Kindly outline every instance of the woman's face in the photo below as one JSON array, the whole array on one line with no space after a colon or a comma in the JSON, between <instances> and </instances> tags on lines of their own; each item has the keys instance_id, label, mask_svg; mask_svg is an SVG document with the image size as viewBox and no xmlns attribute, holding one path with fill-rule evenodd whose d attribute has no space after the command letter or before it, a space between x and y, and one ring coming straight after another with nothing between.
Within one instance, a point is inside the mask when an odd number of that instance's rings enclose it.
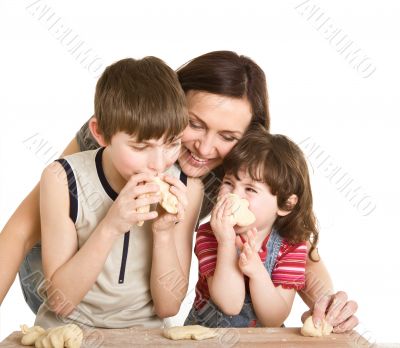
<instances>
[{"instance_id":1,"label":"woman's face","mask_svg":"<svg viewBox=\"0 0 400 348\"><path fill-rule=\"evenodd\" d=\"M181 153L179 159L179 163L182 169L188 176L195 177L200 177L206 174L221 164L224 158L243 135L250 123L252 115L250 103L245 99L232 98L198 91L190 91L186 93L189 113L189 124L183 133Z\"/></svg>"}]
</instances>

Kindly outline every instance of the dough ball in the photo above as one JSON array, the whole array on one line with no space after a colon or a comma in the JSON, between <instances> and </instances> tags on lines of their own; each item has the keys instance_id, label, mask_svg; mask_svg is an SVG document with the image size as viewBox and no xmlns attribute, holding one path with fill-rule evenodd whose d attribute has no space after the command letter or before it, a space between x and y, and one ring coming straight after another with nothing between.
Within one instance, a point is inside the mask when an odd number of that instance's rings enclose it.
<instances>
[{"instance_id":1,"label":"dough ball","mask_svg":"<svg viewBox=\"0 0 400 348\"><path fill-rule=\"evenodd\" d=\"M320 337L329 335L333 331L333 327L334 326L330 325L324 318L319 328L316 328L312 320L312 315L305 320L305 321L302 328L301 329L301 333L303 336L316 337Z\"/></svg>"},{"instance_id":2,"label":"dough ball","mask_svg":"<svg viewBox=\"0 0 400 348\"><path fill-rule=\"evenodd\" d=\"M229 194L228 199L230 199L233 203L232 209L233 213L232 214L232 218L234 225L237 225L242 227L250 225L256 220L255 215L248 209L249 205L249 202L245 199L239 198L241 197L236 194Z\"/></svg>"},{"instance_id":3,"label":"dough ball","mask_svg":"<svg viewBox=\"0 0 400 348\"><path fill-rule=\"evenodd\" d=\"M190 339L195 340L202 340L215 337L218 335L215 329L212 329L198 325L190 325L188 326L179 326L173 327L166 329L164 329L163 334L164 337L174 340Z\"/></svg>"}]
</instances>

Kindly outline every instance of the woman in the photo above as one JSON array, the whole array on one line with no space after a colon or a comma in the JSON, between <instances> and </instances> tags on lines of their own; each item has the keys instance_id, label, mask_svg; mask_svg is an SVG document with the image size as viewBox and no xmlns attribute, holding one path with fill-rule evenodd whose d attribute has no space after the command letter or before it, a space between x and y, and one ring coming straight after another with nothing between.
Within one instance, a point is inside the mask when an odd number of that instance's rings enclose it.
<instances>
[{"instance_id":1,"label":"woman","mask_svg":"<svg viewBox=\"0 0 400 348\"><path fill-rule=\"evenodd\" d=\"M223 159L252 122L260 123L269 129L269 121L268 100L265 77L260 67L248 58L229 51L216 51L197 57L178 69L177 73L183 89L186 93L190 120L182 139L182 147L179 163L183 171L190 177L201 177L204 185L204 195L200 218L207 216L211 209L222 173L221 164ZM27 263L21 269L21 277L25 295L29 297L36 278L31 274L40 264L40 247L36 246L29 255L28 251L40 240L39 199L39 190L37 185L21 204L5 226L0 238L0 304L11 285L22 261L27 254ZM354 314L358 305L353 301L347 301L347 296L343 291L333 294L331 281L328 273L321 260L315 262L309 258L306 269L306 287L300 294L304 302L310 307L310 311L304 313L302 320L312 312L314 321L317 326L327 311L327 319L335 326L335 332L344 332L353 328L359 323ZM91 149L98 146L91 136L94 124L93 119L82 128L64 151L63 155ZM28 298L28 302L33 309L37 308L37 303L32 303L32 299ZM191 250L192 242L187 241L185 247ZM316 251L311 258L320 259ZM191 262L185 258L184 263Z\"/></svg>"}]
</instances>

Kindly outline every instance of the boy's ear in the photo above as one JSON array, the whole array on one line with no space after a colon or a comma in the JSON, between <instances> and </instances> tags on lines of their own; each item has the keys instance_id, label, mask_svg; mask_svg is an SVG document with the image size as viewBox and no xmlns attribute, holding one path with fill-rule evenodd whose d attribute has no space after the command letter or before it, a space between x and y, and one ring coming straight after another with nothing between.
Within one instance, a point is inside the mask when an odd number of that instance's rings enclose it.
<instances>
[{"instance_id":1,"label":"boy's ear","mask_svg":"<svg viewBox=\"0 0 400 348\"><path fill-rule=\"evenodd\" d=\"M104 147L108 145L105 141L101 131L99 127L97 118L94 116L92 117L91 117L89 121L88 126L92 135L100 146Z\"/></svg>"},{"instance_id":2,"label":"boy's ear","mask_svg":"<svg viewBox=\"0 0 400 348\"><path fill-rule=\"evenodd\" d=\"M289 214L297 203L298 202L298 198L297 195L293 194L287 199L286 204L285 204L288 210L285 210L278 208L277 216L285 216Z\"/></svg>"}]
</instances>

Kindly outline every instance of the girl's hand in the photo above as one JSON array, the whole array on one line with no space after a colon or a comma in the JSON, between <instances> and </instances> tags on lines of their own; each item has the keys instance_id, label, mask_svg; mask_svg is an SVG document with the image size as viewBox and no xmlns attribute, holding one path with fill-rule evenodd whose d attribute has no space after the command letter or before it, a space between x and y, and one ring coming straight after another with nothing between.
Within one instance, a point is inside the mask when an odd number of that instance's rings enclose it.
<instances>
[{"instance_id":1,"label":"girl's hand","mask_svg":"<svg viewBox=\"0 0 400 348\"><path fill-rule=\"evenodd\" d=\"M152 226L153 232L159 232L172 230L176 224L184 220L185 214L186 209L188 205L187 188L179 179L168 175L165 175L162 179L171 186L170 188L170 192L177 197L178 203L178 214L171 214L167 212L162 208L158 209L159 217L154 221Z\"/></svg>"},{"instance_id":2,"label":"girl's hand","mask_svg":"<svg viewBox=\"0 0 400 348\"><path fill-rule=\"evenodd\" d=\"M239 258L238 264L241 272L250 278L258 277L261 274L266 272L265 268L262 263L255 246L255 235L257 231L255 227L247 232L247 240L244 244L238 235L236 238L236 245L240 248L241 252Z\"/></svg>"},{"instance_id":3,"label":"girl's hand","mask_svg":"<svg viewBox=\"0 0 400 348\"><path fill-rule=\"evenodd\" d=\"M228 198L228 194L220 196L211 214L210 224L218 243L229 243L234 245L235 243L236 234L233 228L232 217L232 202Z\"/></svg>"},{"instance_id":4,"label":"girl's hand","mask_svg":"<svg viewBox=\"0 0 400 348\"><path fill-rule=\"evenodd\" d=\"M140 207L159 202L160 198L158 185L151 182L152 178L151 174L141 173L131 177L119 194L117 198L112 204L103 221L107 226L109 231L117 236L125 233L130 230L131 227L140 221L144 221L153 219L157 217L157 212L139 213L135 210ZM150 194L150 196L145 198L140 198L138 197L145 194Z\"/></svg>"}]
</instances>

